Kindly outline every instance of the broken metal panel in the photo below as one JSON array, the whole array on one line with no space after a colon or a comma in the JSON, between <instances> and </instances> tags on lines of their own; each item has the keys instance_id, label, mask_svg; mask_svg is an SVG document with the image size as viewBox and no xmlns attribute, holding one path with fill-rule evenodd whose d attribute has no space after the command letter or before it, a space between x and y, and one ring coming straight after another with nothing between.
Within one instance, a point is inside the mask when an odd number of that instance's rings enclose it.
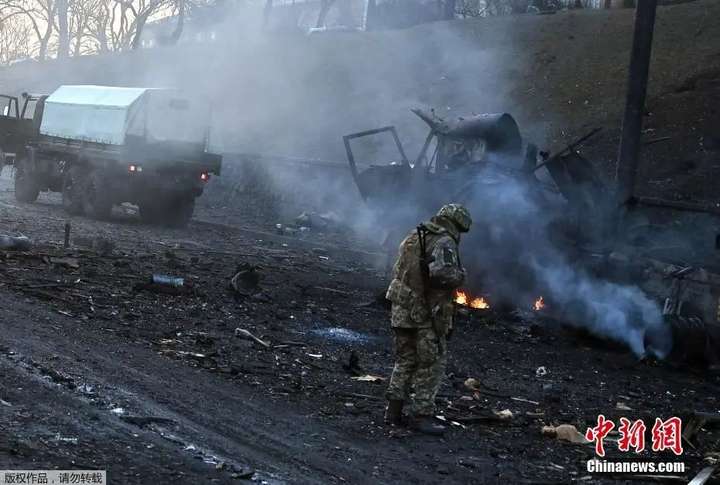
<instances>
[{"instance_id":1,"label":"broken metal panel","mask_svg":"<svg viewBox=\"0 0 720 485\"><path fill-rule=\"evenodd\" d=\"M514 118L507 113L491 114L483 114L460 118L452 121L447 121L432 114L418 109L412 111L425 122L438 135L458 140L467 139L481 139L486 142L486 151L508 156L519 156L522 151L522 139L519 128Z\"/></svg>"},{"instance_id":2,"label":"broken metal panel","mask_svg":"<svg viewBox=\"0 0 720 485\"><path fill-rule=\"evenodd\" d=\"M363 199L366 200L372 195L379 190L381 192L391 191L398 185L402 185L408 182L403 175L407 172L409 176L410 165L396 130L394 126L386 126L379 128L350 134L343 136L344 144L352 176L358 188ZM389 168L374 165L360 175L357 164L350 142L357 139L389 132L392 136L402 161L400 165L390 165ZM400 173L400 178L396 175Z\"/></svg>"}]
</instances>

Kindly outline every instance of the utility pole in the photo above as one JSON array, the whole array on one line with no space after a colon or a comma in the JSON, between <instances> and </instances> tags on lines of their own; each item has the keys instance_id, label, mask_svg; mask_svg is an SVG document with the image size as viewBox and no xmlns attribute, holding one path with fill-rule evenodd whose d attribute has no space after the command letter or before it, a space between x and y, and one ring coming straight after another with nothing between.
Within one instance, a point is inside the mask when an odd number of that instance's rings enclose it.
<instances>
[{"instance_id":1,"label":"utility pole","mask_svg":"<svg viewBox=\"0 0 720 485\"><path fill-rule=\"evenodd\" d=\"M617 166L616 178L617 184L617 202L621 206L627 203L634 193L639 161L641 142L641 134L647 87L657 4L657 0L639 0L636 7L635 26L629 74L628 87L625 111L622 128L622 135Z\"/></svg>"}]
</instances>

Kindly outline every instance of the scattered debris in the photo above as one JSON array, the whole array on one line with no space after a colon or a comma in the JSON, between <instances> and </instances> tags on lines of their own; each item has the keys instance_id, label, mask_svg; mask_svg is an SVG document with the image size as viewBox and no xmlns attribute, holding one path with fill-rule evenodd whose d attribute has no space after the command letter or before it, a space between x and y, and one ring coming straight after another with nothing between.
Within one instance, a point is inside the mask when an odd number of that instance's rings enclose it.
<instances>
[{"instance_id":1,"label":"scattered debris","mask_svg":"<svg viewBox=\"0 0 720 485\"><path fill-rule=\"evenodd\" d=\"M237 268L235 275L232 278L230 283L233 290L237 293L244 296L248 296L255 292L258 288L261 277L257 267L249 264L243 264Z\"/></svg>"},{"instance_id":2,"label":"scattered debris","mask_svg":"<svg viewBox=\"0 0 720 485\"><path fill-rule=\"evenodd\" d=\"M299 227L307 227L321 230L326 229L332 226L338 226L341 222L341 218L333 212L329 212L321 214L318 214L314 212L302 212L295 220L295 224Z\"/></svg>"},{"instance_id":3,"label":"scattered debris","mask_svg":"<svg viewBox=\"0 0 720 485\"><path fill-rule=\"evenodd\" d=\"M22 236L17 236L17 237L5 235L0 235L0 249L22 251L26 251L30 250L32 245L28 237Z\"/></svg>"},{"instance_id":4,"label":"scattered debris","mask_svg":"<svg viewBox=\"0 0 720 485\"><path fill-rule=\"evenodd\" d=\"M384 381L387 379L385 378L380 376L372 375L369 374L367 375L352 377L350 378L357 381L368 382L373 382Z\"/></svg>"},{"instance_id":5,"label":"scattered debris","mask_svg":"<svg viewBox=\"0 0 720 485\"><path fill-rule=\"evenodd\" d=\"M480 390L481 384L477 379L473 378L467 378L464 382L465 387L472 391L479 392Z\"/></svg>"},{"instance_id":6,"label":"scattered debris","mask_svg":"<svg viewBox=\"0 0 720 485\"><path fill-rule=\"evenodd\" d=\"M176 277L167 275L157 274L153 274L151 279L151 283L157 285L166 286L176 288L180 288L184 286L184 279L180 277Z\"/></svg>"},{"instance_id":7,"label":"scattered debris","mask_svg":"<svg viewBox=\"0 0 720 485\"><path fill-rule=\"evenodd\" d=\"M334 327L330 328L327 328L311 330L311 333L333 340L337 341L357 343L364 343L370 340L371 337L355 331L339 327Z\"/></svg>"},{"instance_id":8,"label":"scattered debris","mask_svg":"<svg viewBox=\"0 0 720 485\"><path fill-rule=\"evenodd\" d=\"M276 231L279 235L290 236L294 236L298 234L299 230L295 228L283 225L284 224L276 224Z\"/></svg>"},{"instance_id":9,"label":"scattered debris","mask_svg":"<svg viewBox=\"0 0 720 485\"><path fill-rule=\"evenodd\" d=\"M65 437L61 436L59 433L55 435L54 441L62 443L64 443L76 445L78 444L78 438L76 437Z\"/></svg>"},{"instance_id":10,"label":"scattered debris","mask_svg":"<svg viewBox=\"0 0 720 485\"><path fill-rule=\"evenodd\" d=\"M125 416L121 416L120 419L126 422L137 426L142 427L152 424L163 424L174 425L178 423L176 421L169 418L159 417Z\"/></svg>"},{"instance_id":11,"label":"scattered debris","mask_svg":"<svg viewBox=\"0 0 720 485\"><path fill-rule=\"evenodd\" d=\"M47 261L51 264L57 265L72 269L80 269L80 264L78 258L66 257L50 257Z\"/></svg>"},{"instance_id":12,"label":"scattered debris","mask_svg":"<svg viewBox=\"0 0 720 485\"><path fill-rule=\"evenodd\" d=\"M2 399L0 399L0 405L2 405L8 407L12 407L12 404Z\"/></svg>"},{"instance_id":13,"label":"scattered debris","mask_svg":"<svg viewBox=\"0 0 720 485\"><path fill-rule=\"evenodd\" d=\"M526 399L517 397L513 397L509 398L511 399L518 402L522 402L535 405L539 405L540 404L539 402Z\"/></svg>"},{"instance_id":14,"label":"scattered debris","mask_svg":"<svg viewBox=\"0 0 720 485\"><path fill-rule=\"evenodd\" d=\"M545 366L541 366L536 369L536 376L538 377L542 377L548 374L548 371Z\"/></svg>"},{"instance_id":15,"label":"scattered debris","mask_svg":"<svg viewBox=\"0 0 720 485\"><path fill-rule=\"evenodd\" d=\"M695 411L688 417L683 420L683 429L682 436L684 440L690 443L692 439L699 430L710 425L716 426L720 425L720 413L715 413L703 412Z\"/></svg>"},{"instance_id":16,"label":"scattered debris","mask_svg":"<svg viewBox=\"0 0 720 485\"><path fill-rule=\"evenodd\" d=\"M327 292L338 295L345 296L350 296L350 293L349 293L345 291L332 288L323 287L317 286L314 287L314 288L321 291Z\"/></svg>"},{"instance_id":17,"label":"scattered debris","mask_svg":"<svg viewBox=\"0 0 720 485\"><path fill-rule=\"evenodd\" d=\"M541 431L543 435L556 438L559 440L567 441L572 443L581 444L589 443L589 441L579 432L575 426L567 424L562 424L558 426L544 426Z\"/></svg>"},{"instance_id":18,"label":"scattered debris","mask_svg":"<svg viewBox=\"0 0 720 485\"><path fill-rule=\"evenodd\" d=\"M493 412L495 415L502 420L508 420L513 419L514 415L511 410L507 409L502 410Z\"/></svg>"},{"instance_id":19,"label":"scattered debris","mask_svg":"<svg viewBox=\"0 0 720 485\"><path fill-rule=\"evenodd\" d=\"M116 245L112 240L99 236L92 237L82 236L78 236L73 238L74 245L96 251L99 255L110 255L114 250Z\"/></svg>"},{"instance_id":20,"label":"scattered debris","mask_svg":"<svg viewBox=\"0 0 720 485\"><path fill-rule=\"evenodd\" d=\"M179 358L188 357L192 359L203 361L202 360L208 359L208 355L200 353L187 351L183 351L171 349L164 349L157 352L161 355L168 356L174 356Z\"/></svg>"},{"instance_id":21,"label":"scattered debris","mask_svg":"<svg viewBox=\"0 0 720 485\"><path fill-rule=\"evenodd\" d=\"M270 343L262 340L254 335L249 331L245 329L239 328L235 328L235 336L246 339L251 340L261 345L266 348L270 348Z\"/></svg>"},{"instance_id":22,"label":"scattered debris","mask_svg":"<svg viewBox=\"0 0 720 485\"><path fill-rule=\"evenodd\" d=\"M632 409L623 402L618 402L615 407L616 410L625 411L631 411Z\"/></svg>"},{"instance_id":23,"label":"scattered debris","mask_svg":"<svg viewBox=\"0 0 720 485\"><path fill-rule=\"evenodd\" d=\"M124 408L120 407L116 407L116 408L111 409L111 413L118 415L121 415L125 413L125 412Z\"/></svg>"},{"instance_id":24,"label":"scattered debris","mask_svg":"<svg viewBox=\"0 0 720 485\"><path fill-rule=\"evenodd\" d=\"M360 366L360 360L358 356L355 351L351 351L348 360L347 364L343 363L342 365L343 369L355 377L364 375L364 371Z\"/></svg>"},{"instance_id":25,"label":"scattered debris","mask_svg":"<svg viewBox=\"0 0 720 485\"><path fill-rule=\"evenodd\" d=\"M718 466L709 466L702 469L687 485L702 485L709 481Z\"/></svg>"}]
</instances>

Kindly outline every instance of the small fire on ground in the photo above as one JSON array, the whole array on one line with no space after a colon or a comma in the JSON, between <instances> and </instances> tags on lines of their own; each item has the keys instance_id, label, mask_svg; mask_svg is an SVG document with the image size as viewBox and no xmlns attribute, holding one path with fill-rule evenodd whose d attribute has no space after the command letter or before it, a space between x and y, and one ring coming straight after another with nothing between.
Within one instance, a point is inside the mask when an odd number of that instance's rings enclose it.
<instances>
[{"instance_id":1,"label":"small fire on ground","mask_svg":"<svg viewBox=\"0 0 720 485\"><path fill-rule=\"evenodd\" d=\"M490 309L490 304L486 301L484 297L476 297L472 298L466 291L460 290L456 290L455 295L454 302L459 305L469 307L475 309ZM546 308L546 304L542 295L533 303L533 309L536 311L540 311Z\"/></svg>"},{"instance_id":2,"label":"small fire on ground","mask_svg":"<svg viewBox=\"0 0 720 485\"><path fill-rule=\"evenodd\" d=\"M489 303L482 297L476 297L471 299L466 292L461 290L457 290L455 296L455 301L458 305L467 306L474 309L489 309L490 307Z\"/></svg>"}]
</instances>

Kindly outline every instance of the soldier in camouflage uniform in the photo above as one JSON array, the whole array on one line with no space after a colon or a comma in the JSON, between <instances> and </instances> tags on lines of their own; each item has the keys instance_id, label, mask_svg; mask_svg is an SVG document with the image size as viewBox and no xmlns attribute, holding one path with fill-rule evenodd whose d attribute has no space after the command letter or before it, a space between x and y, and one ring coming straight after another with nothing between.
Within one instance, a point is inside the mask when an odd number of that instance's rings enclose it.
<instances>
[{"instance_id":1,"label":"soldier in camouflage uniform","mask_svg":"<svg viewBox=\"0 0 720 485\"><path fill-rule=\"evenodd\" d=\"M384 420L389 424L400 424L403 406L414 391L411 409L413 418L411 424L419 431L431 434L441 434L444 430L443 426L435 425L433 419L435 398L445 371L447 348L447 339L452 330L454 310L454 292L464 281L465 271L460 262L458 247L461 233L468 231L472 223L470 213L460 204L449 204L442 207L436 216L421 225L404 239L400 246L399 255L393 269L393 278L385 297L392 302L391 323L394 334L396 354L396 361L387 393L388 404Z\"/></svg>"}]
</instances>

